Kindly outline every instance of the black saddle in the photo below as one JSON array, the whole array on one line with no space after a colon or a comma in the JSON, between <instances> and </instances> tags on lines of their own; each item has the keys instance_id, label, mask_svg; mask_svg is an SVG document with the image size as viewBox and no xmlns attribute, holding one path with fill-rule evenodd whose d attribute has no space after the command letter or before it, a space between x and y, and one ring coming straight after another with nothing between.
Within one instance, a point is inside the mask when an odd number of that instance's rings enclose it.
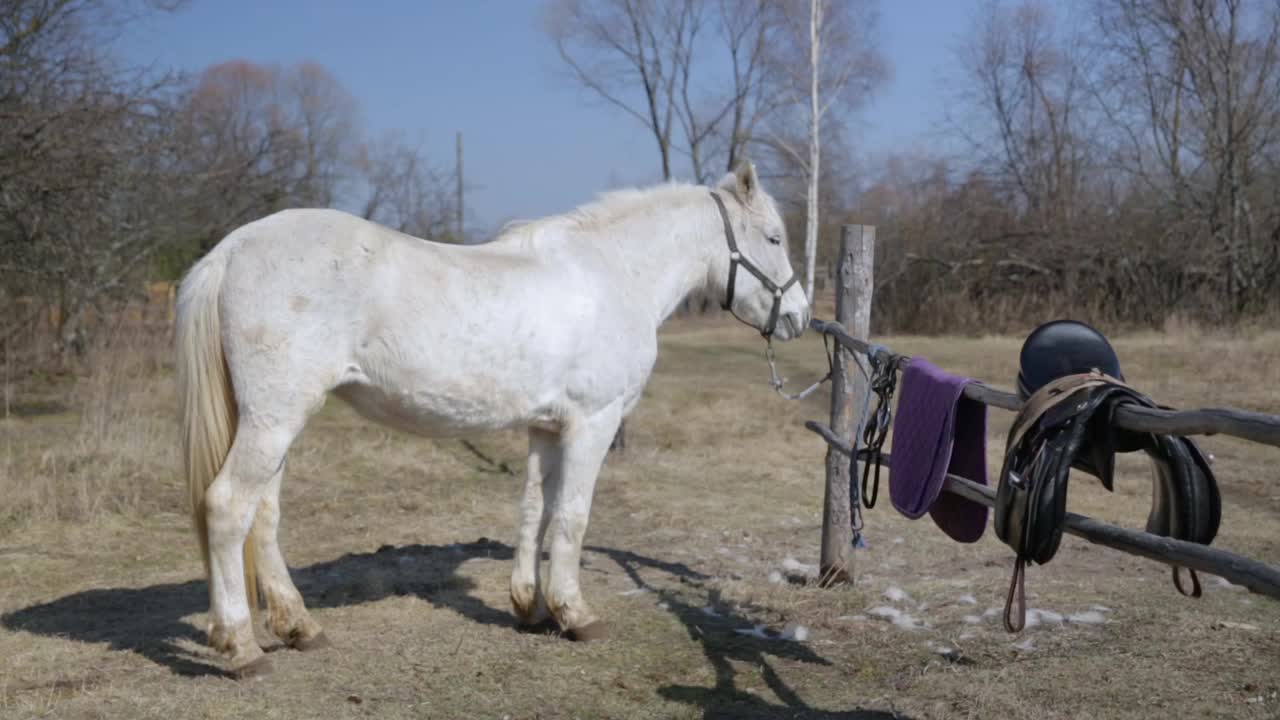
<instances>
[{"instance_id":1,"label":"black saddle","mask_svg":"<svg viewBox=\"0 0 1280 720\"><path fill-rule=\"evenodd\" d=\"M1114 453L1144 451L1152 461L1153 497L1146 528L1149 533L1207 545L1215 538L1220 523L1220 495L1209 463L1196 444L1186 437L1119 430L1111 421L1117 408L1127 404L1158 408L1155 403L1120 379L1119 361L1102 333L1077 322L1059 321L1038 327L1024 343L1018 380L1019 392L1027 400L1010 429L994 509L996 535L1018 555L1005 607L1004 625L1012 633L1025 626L1025 563L1049 563L1059 547L1065 521L1068 474L1073 467L1099 479L1108 491L1113 489ZM1190 571L1193 588L1189 593L1183 586L1178 567L1173 568L1173 583L1182 594L1199 597L1201 590L1197 575ZM1019 608L1016 625L1012 612L1016 593Z\"/></svg>"}]
</instances>

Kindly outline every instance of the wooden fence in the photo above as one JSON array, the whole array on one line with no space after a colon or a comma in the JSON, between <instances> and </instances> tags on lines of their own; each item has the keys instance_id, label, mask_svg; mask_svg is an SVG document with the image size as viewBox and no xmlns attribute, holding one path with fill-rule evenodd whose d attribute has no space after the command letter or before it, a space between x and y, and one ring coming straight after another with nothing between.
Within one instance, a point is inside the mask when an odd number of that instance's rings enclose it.
<instances>
[{"instance_id":1,"label":"wooden fence","mask_svg":"<svg viewBox=\"0 0 1280 720\"><path fill-rule=\"evenodd\" d=\"M846 440L862 429L852 427L857 399L866 397L860 374L848 372L853 353L867 355L879 350L863 339L869 336L873 267L874 227L846 225L842 232L836 285L835 322L813 319L810 327L835 341L830 425L809 421L805 426L825 439L828 445L820 568L823 584L833 584L849 578L852 544L850 463L868 461L860 452L857 456ZM1079 514L1066 513L1065 532L1126 553L1219 576L1258 593L1280 600L1280 567L1253 560L1225 550L1111 525ZM1254 442L1280 447L1280 416L1223 408L1181 411L1121 405L1114 415L1115 426L1128 430L1181 436L1223 434ZM964 389L965 396L991 407L1018 412L1023 403L1016 395L974 382ZM996 489L948 474L942 490L992 508ZM892 456L883 455L881 464L892 468Z\"/></svg>"}]
</instances>

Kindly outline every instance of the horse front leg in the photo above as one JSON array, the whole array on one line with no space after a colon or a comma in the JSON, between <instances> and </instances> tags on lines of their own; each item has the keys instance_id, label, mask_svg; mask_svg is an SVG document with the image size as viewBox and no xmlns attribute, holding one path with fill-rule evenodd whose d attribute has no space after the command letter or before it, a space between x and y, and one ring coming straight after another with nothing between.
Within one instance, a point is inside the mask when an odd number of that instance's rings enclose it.
<instances>
[{"instance_id":1,"label":"horse front leg","mask_svg":"<svg viewBox=\"0 0 1280 720\"><path fill-rule=\"evenodd\" d=\"M558 434L530 427L527 473L521 507L521 523L516 545L510 592L512 605L522 627L532 630L537 629L547 623L549 615L541 587L539 568L544 536L559 494L561 474L561 457L560 438Z\"/></svg>"},{"instance_id":2,"label":"horse front leg","mask_svg":"<svg viewBox=\"0 0 1280 720\"><path fill-rule=\"evenodd\" d=\"M571 639L584 641L602 638L606 635L606 627L594 614L582 596L579 580L579 570L582 544L587 527L597 476L621 419L621 404L617 404L585 420L571 423L561 436L561 474L559 495L551 505L550 579L545 595L548 609L564 633Z\"/></svg>"}]
</instances>

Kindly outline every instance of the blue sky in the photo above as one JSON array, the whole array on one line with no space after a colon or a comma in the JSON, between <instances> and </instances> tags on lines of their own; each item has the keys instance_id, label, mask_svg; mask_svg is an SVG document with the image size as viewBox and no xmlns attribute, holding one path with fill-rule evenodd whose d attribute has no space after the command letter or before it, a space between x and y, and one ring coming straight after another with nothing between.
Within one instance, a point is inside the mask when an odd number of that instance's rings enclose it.
<instances>
[{"instance_id":1,"label":"blue sky","mask_svg":"<svg viewBox=\"0 0 1280 720\"><path fill-rule=\"evenodd\" d=\"M542 0L367 0L363 2L328 0L193 0L179 13L152 17L132 27L119 44L128 61L194 71L229 58L286 65L312 59L328 68L360 103L364 128L372 132L399 127L422 141L435 162L452 165L455 131L464 132L468 225L492 229L505 220L558 213L587 201L606 187L658 181L661 172L651 139L637 121L596 101L568 80L538 22ZM891 67L892 79L859 117L847 119L858 153L873 157L888 152L908 152L937 142L937 124L943 119L943 74L955 65L952 50L979 0L884 0L881 5L880 43Z\"/></svg>"}]
</instances>

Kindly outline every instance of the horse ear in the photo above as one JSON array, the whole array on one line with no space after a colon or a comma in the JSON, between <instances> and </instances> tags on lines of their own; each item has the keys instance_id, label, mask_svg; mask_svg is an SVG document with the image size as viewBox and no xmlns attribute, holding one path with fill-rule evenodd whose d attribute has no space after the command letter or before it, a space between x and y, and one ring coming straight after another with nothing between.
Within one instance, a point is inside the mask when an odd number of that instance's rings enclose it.
<instances>
[{"instance_id":1,"label":"horse ear","mask_svg":"<svg viewBox=\"0 0 1280 720\"><path fill-rule=\"evenodd\" d=\"M745 204L749 204L754 201L758 186L758 179L754 165L751 161L745 160L738 163L734 170L725 174L720 180L717 185L719 189L730 192L737 196L739 200Z\"/></svg>"},{"instance_id":2,"label":"horse ear","mask_svg":"<svg viewBox=\"0 0 1280 720\"><path fill-rule=\"evenodd\" d=\"M736 179L736 192L745 204L749 205L753 203L758 187L758 179L754 164L748 159L738 165L734 172Z\"/></svg>"}]
</instances>

